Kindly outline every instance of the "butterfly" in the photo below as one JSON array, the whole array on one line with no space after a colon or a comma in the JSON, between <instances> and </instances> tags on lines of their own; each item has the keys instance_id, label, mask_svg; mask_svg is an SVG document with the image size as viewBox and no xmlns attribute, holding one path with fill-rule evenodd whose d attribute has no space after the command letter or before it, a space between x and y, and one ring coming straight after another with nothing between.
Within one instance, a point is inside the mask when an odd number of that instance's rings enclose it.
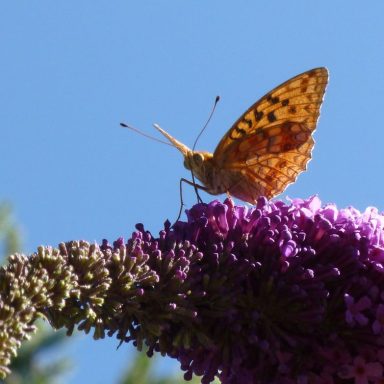
<instances>
[{"instance_id":1,"label":"butterfly","mask_svg":"<svg viewBox=\"0 0 384 384\"><path fill-rule=\"evenodd\" d=\"M183 144L157 125L154 126L184 155L184 165L204 185L198 185L187 180L183 180L208 193L215 195L225 193L252 204L262 195L269 199L283 192L288 185L294 182L300 173L305 170L308 162L311 158L311 154L314 143L312 135L315 130L323 98L328 80L328 72L326 68L320 67L305 72L294 77L278 86L264 96L249 108L233 125L221 140L213 153L202 151L194 151Z\"/></svg>"},{"instance_id":2,"label":"butterfly","mask_svg":"<svg viewBox=\"0 0 384 384\"><path fill-rule=\"evenodd\" d=\"M195 177L200 180L203 186L185 179L180 179L194 186L199 200L197 189L201 189L213 195L225 193L247 202L254 204L261 195L269 199L283 192L287 186L295 181L299 174L305 170L308 162L311 158L311 154L314 144L312 135L315 130L328 80L328 72L326 68L320 67L302 73L281 84L265 95L248 109L233 125L221 140L213 153L192 150L177 140L158 125L154 125L169 141L171 145L177 148L184 155L184 166L192 172L193 182ZM153 138L125 124L121 122L121 126L130 128L145 136Z\"/></svg>"}]
</instances>

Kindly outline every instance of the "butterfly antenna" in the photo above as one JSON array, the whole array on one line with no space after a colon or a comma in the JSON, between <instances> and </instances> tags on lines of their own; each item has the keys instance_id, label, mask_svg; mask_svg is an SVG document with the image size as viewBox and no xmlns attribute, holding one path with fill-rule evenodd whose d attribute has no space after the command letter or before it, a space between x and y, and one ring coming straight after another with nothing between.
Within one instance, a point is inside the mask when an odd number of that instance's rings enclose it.
<instances>
[{"instance_id":1,"label":"butterfly antenna","mask_svg":"<svg viewBox=\"0 0 384 384\"><path fill-rule=\"evenodd\" d=\"M216 96L214 104L210 114L205 124L200 132L197 137L193 145L192 150L193 152L200 137L206 128L210 121L212 117L218 103L220 99L220 96ZM203 202L199 194L198 189L196 185L195 176L193 171L191 168L191 174L194 187L196 196L197 196L198 202L201 203Z\"/></svg>"},{"instance_id":2,"label":"butterfly antenna","mask_svg":"<svg viewBox=\"0 0 384 384\"><path fill-rule=\"evenodd\" d=\"M134 131L139 134L153 140L167 145L172 146L170 143L157 138L145 133L134 127L126 124L124 123L120 123L120 126L124 128L127 128Z\"/></svg>"},{"instance_id":3,"label":"butterfly antenna","mask_svg":"<svg viewBox=\"0 0 384 384\"><path fill-rule=\"evenodd\" d=\"M206 128L210 121L213 115L217 105L220 99L220 96L216 96L216 98L213 107L209 116L204 126L198 135L193 145L192 149L194 152L197 143L200 137Z\"/></svg>"}]
</instances>

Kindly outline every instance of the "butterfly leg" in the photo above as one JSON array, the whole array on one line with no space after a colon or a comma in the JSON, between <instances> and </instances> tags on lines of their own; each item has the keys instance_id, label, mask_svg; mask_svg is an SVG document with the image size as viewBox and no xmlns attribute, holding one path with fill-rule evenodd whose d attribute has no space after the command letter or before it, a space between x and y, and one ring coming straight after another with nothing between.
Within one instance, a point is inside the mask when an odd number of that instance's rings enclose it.
<instances>
[{"instance_id":1,"label":"butterfly leg","mask_svg":"<svg viewBox=\"0 0 384 384\"><path fill-rule=\"evenodd\" d=\"M200 196L198 192L199 189L205 191L207 191L207 188L194 182L194 181L192 182L186 179L182 178L180 181L180 190L181 188L181 183L184 182L194 187L195 191L195 192L197 196L198 203L203 203L203 201Z\"/></svg>"},{"instance_id":2,"label":"butterfly leg","mask_svg":"<svg viewBox=\"0 0 384 384\"><path fill-rule=\"evenodd\" d=\"M195 178L193 171L191 171L192 179L192 184L194 188L196 196L197 196L197 202L199 203L203 203L203 202L199 194L198 189L198 188L202 188L205 189L205 188L201 186L196 183ZM185 180L186 182L190 183L189 181Z\"/></svg>"},{"instance_id":3,"label":"butterfly leg","mask_svg":"<svg viewBox=\"0 0 384 384\"><path fill-rule=\"evenodd\" d=\"M198 189L205 190L206 192L207 188L198 184L192 182L186 179L182 178L181 177L179 186L180 190L180 208L178 216L176 220L176 222L180 219L184 205L182 189L182 183L184 182L194 187L197 195L198 197L198 201L199 203L203 203L203 202L198 193Z\"/></svg>"}]
</instances>

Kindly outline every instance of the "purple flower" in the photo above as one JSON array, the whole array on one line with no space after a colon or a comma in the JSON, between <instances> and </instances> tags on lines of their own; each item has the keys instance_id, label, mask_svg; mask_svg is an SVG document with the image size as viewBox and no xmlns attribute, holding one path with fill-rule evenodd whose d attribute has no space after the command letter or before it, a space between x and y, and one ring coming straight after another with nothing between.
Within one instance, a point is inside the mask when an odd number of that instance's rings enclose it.
<instances>
[{"instance_id":1,"label":"purple flower","mask_svg":"<svg viewBox=\"0 0 384 384\"><path fill-rule=\"evenodd\" d=\"M35 313L41 313L57 328L65 326L71 333L75 326L87 332L94 328L94 338L116 335L122 343L131 341L140 349L146 348L149 356L156 352L178 359L188 381L193 375L201 375L203 384L209 383L217 376L223 384L302 384L383 383L384 346L384 216L372 207L362 213L353 208L340 209L331 204L323 206L316 196L307 200L293 199L289 205L281 201L270 202L261 197L255 207L235 206L231 200L196 205L187 211L187 222L179 221L172 226L167 222L156 238L140 224L127 242L120 238L111 245L106 240L100 245L78 242L62 243L58 249L44 247L30 257L12 257L8 267L2 270L3 282L0 294L0 308L11 308L14 299L7 290L9 285L24 287L16 292L31 292L25 304L18 307L31 309L27 317L24 309L14 315L0 313L17 331L21 329L19 317L29 326ZM10 341L6 354L11 355L13 345ZM27 337L23 334L10 340L21 340Z\"/></svg>"},{"instance_id":2,"label":"purple flower","mask_svg":"<svg viewBox=\"0 0 384 384\"><path fill-rule=\"evenodd\" d=\"M168 335L174 342L167 350L161 347L161 336L150 347L178 359L187 379L193 374L202 375L202 383L208 383L217 375L223 383L338 383L354 377L356 383L362 380L375 380L381 375L383 362L378 360L376 353L382 349L384 342L382 324L383 311L384 273L382 266L384 243L384 217L371 207L362 213L353 208L338 210L336 206L329 204L322 207L317 196L306 200L294 199L289 206L281 201L269 202L261 198L255 207L236 207L229 199L223 204L217 201L206 204L199 204L187 211L188 222L177 222L172 228L168 227L162 235L161 252L168 253L170 247L175 250L187 241L200 255L198 262L189 262L184 281L191 296L200 297L193 305L196 316L188 323L183 323L188 329L173 328ZM358 376L361 366L365 372Z\"/></svg>"},{"instance_id":3,"label":"purple flower","mask_svg":"<svg viewBox=\"0 0 384 384\"><path fill-rule=\"evenodd\" d=\"M384 320L384 306L383 304L379 304L377 307L376 312L376 318L373 323L372 328L374 334L379 334L383 332Z\"/></svg>"},{"instance_id":4,"label":"purple flower","mask_svg":"<svg viewBox=\"0 0 384 384\"><path fill-rule=\"evenodd\" d=\"M346 316L346 322L353 326L357 323L358 325L363 326L367 325L369 321L369 318L363 314L363 311L367 309L368 310L372 308L372 304L370 299L366 296L364 296L358 300L356 304L353 297L346 293L344 297L345 302L347 307Z\"/></svg>"},{"instance_id":5,"label":"purple flower","mask_svg":"<svg viewBox=\"0 0 384 384\"><path fill-rule=\"evenodd\" d=\"M353 361L351 365L348 365L342 368L339 373L339 376L346 379L354 379L354 384L360 384L379 383L383 376L383 368L380 363L376 362L367 363L361 356L357 356Z\"/></svg>"}]
</instances>

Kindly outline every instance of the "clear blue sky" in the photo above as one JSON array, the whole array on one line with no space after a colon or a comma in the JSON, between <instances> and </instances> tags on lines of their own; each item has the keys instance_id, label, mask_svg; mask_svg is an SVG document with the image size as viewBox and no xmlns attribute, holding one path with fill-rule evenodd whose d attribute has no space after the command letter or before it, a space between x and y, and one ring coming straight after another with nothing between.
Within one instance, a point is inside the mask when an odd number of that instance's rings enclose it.
<instances>
[{"instance_id":1,"label":"clear blue sky","mask_svg":"<svg viewBox=\"0 0 384 384\"><path fill-rule=\"evenodd\" d=\"M264 1L113 1L16 1L0 3L0 149L2 156L0 164L0 200L12 201L25 238L25 252L33 252L39 244L52 245L73 239L96 241L130 236L136 222L143 222L156 236L166 218L175 219L179 206L179 178L190 176L183 168L182 157L176 150L149 140L119 127L119 122L124 121L157 136L151 124L156 122L186 144L191 146L206 119L217 94L222 98L212 121L197 147L212 151L227 129L259 97L288 78L313 67L326 66L330 72L330 80L315 138L316 144L308 170L281 196L306 197L318 193L323 202L334 202L340 207L352 205L360 209L373 205L383 210L383 156L384 128L381 116L384 106L384 2L376 0L363 7L361 1ZM93 342L90 336L82 336L66 351L79 364L67 379L67 383L113 383L128 360L128 346L116 350L116 340ZM192 188L185 188L184 196L188 207L196 201Z\"/></svg>"}]
</instances>

